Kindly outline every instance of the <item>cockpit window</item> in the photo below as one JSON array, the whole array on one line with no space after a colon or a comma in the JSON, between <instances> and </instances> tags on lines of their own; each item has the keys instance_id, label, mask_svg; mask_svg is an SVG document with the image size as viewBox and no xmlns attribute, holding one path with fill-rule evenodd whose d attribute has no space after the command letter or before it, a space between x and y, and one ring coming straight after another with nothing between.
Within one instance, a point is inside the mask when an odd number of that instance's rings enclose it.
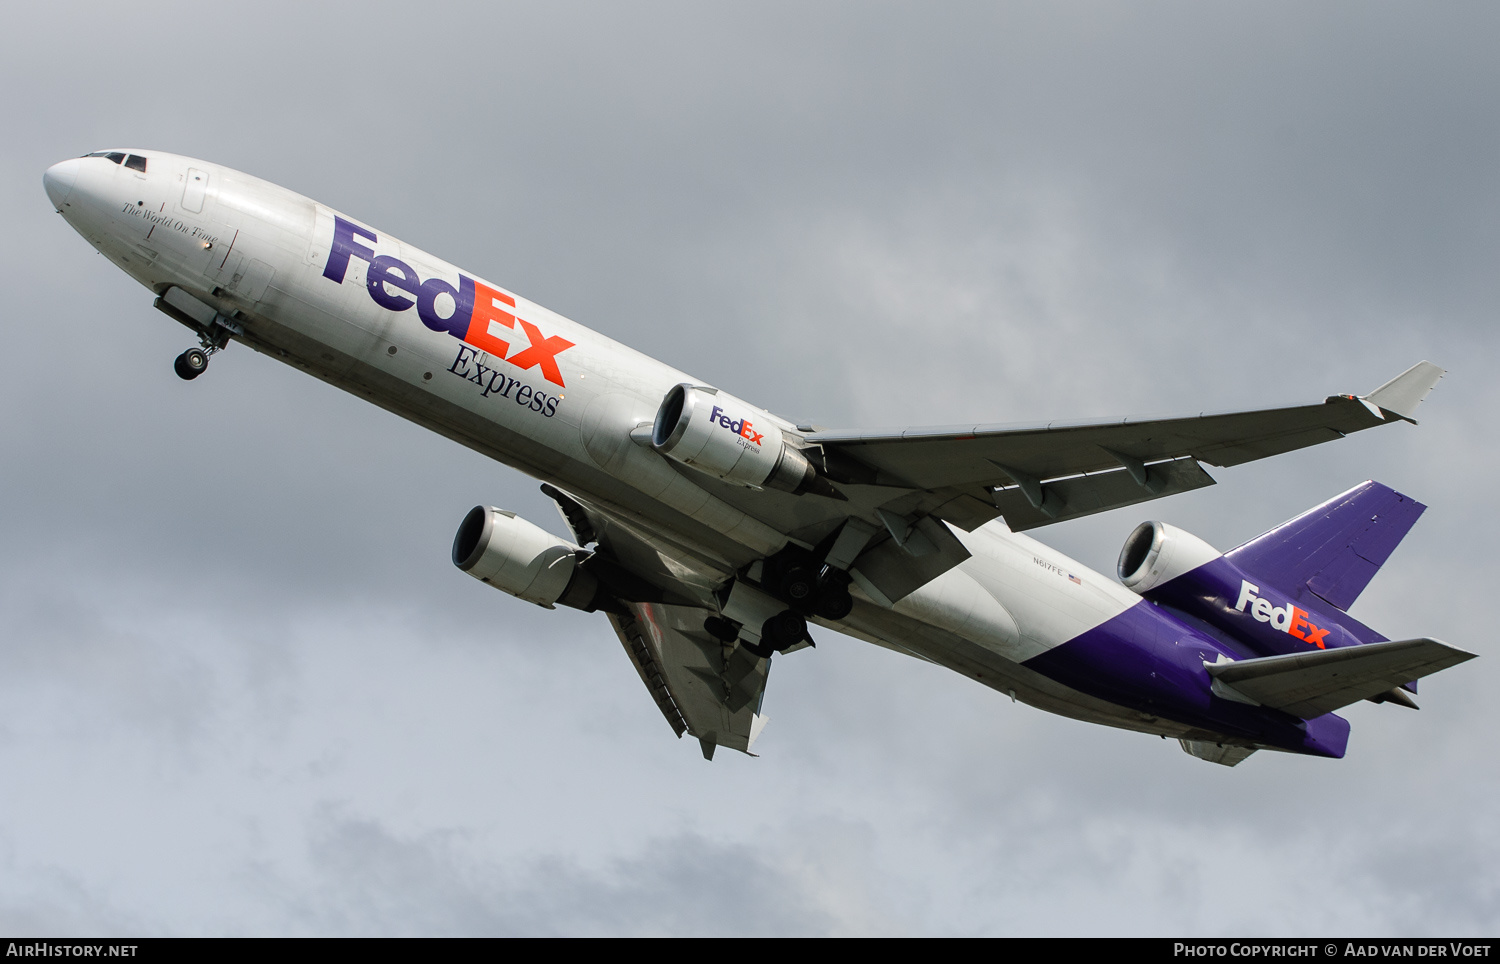
<instances>
[{"instance_id":1,"label":"cockpit window","mask_svg":"<svg viewBox=\"0 0 1500 964\"><path fill-rule=\"evenodd\" d=\"M123 166L141 173L145 173L147 169L147 159L143 156L119 152L100 151L82 155L82 157L102 157L116 164L123 164Z\"/></svg>"}]
</instances>

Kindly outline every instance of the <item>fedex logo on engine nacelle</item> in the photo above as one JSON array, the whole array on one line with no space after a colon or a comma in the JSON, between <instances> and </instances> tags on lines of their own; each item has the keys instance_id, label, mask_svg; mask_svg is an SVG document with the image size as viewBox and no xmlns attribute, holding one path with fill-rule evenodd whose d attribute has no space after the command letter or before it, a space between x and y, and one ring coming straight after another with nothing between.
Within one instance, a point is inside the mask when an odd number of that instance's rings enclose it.
<instances>
[{"instance_id":1,"label":"fedex logo on engine nacelle","mask_svg":"<svg viewBox=\"0 0 1500 964\"><path fill-rule=\"evenodd\" d=\"M718 406L713 406L708 420L728 429L736 435L757 445L761 445L764 435L753 431L751 422L747 419L733 420Z\"/></svg>"},{"instance_id":2,"label":"fedex logo on engine nacelle","mask_svg":"<svg viewBox=\"0 0 1500 964\"><path fill-rule=\"evenodd\" d=\"M1235 608L1239 611L1248 611L1257 621L1270 623L1274 628L1315 645L1321 649L1327 649L1324 640L1330 630L1320 628L1307 621L1308 612L1288 602L1284 607L1274 607L1270 601L1257 595L1260 588L1242 579L1242 588Z\"/></svg>"},{"instance_id":3,"label":"fedex logo on engine nacelle","mask_svg":"<svg viewBox=\"0 0 1500 964\"><path fill-rule=\"evenodd\" d=\"M335 215L334 234L323 277L342 285L351 259L356 257L368 263L366 286L372 300L381 307L398 312L416 307L420 320L432 331L443 331L520 369L539 368L545 380L566 387L555 357L575 344L558 336L544 336L537 326L505 309L516 307L513 297L460 274L458 288L436 276L423 281L412 267L391 255L376 256L372 248L361 243L360 238L373 245L379 241L375 233ZM496 325L513 330L519 325L529 344L511 355L511 345L503 333L496 331ZM439 298L446 295L454 306L449 315L439 313Z\"/></svg>"}]
</instances>

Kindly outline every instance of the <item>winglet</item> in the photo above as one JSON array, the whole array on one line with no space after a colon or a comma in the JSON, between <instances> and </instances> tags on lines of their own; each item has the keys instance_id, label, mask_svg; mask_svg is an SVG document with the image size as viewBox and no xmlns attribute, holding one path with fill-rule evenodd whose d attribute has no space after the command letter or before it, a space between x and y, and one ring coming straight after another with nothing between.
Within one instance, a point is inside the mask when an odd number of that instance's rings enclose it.
<instances>
[{"instance_id":1,"label":"winglet","mask_svg":"<svg viewBox=\"0 0 1500 964\"><path fill-rule=\"evenodd\" d=\"M1360 399L1368 404L1372 404L1383 411L1415 424L1414 414L1418 406L1443 377L1446 371L1425 359Z\"/></svg>"}]
</instances>

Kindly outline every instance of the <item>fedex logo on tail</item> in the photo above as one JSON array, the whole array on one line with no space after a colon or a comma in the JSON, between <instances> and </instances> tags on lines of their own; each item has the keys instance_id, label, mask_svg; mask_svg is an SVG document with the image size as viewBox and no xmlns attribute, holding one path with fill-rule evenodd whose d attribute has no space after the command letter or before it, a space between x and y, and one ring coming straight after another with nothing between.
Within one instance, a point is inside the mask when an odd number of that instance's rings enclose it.
<instances>
[{"instance_id":1,"label":"fedex logo on tail","mask_svg":"<svg viewBox=\"0 0 1500 964\"><path fill-rule=\"evenodd\" d=\"M762 445L763 433L757 433L753 431L753 423L746 419L732 420L719 406L713 406L708 420L728 429L737 436L759 446Z\"/></svg>"},{"instance_id":2,"label":"fedex logo on tail","mask_svg":"<svg viewBox=\"0 0 1500 964\"><path fill-rule=\"evenodd\" d=\"M433 331L443 331L520 369L538 368L545 380L565 388L556 357L575 344L559 336L545 336L537 326L511 312L516 303L510 295L489 287L460 273L457 287L437 277L422 280L411 266L390 255L377 256L371 246L379 242L375 233L335 215L334 233L323 277L342 285L352 257L368 262L366 285L371 299L381 307L398 313L416 307L421 322ZM518 325L528 344L512 353L512 334ZM445 314L446 302L452 302L453 308Z\"/></svg>"},{"instance_id":3,"label":"fedex logo on tail","mask_svg":"<svg viewBox=\"0 0 1500 964\"><path fill-rule=\"evenodd\" d=\"M1242 579L1241 591L1235 609L1242 612L1248 611L1251 616L1259 622L1270 623L1273 628L1303 640L1322 649L1326 649L1325 638L1329 631L1307 622L1308 612L1288 602L1284 607L1274 607L1270 601L1257 595L1261 591L1258 587Z\"/></svg>"}]
</instances>

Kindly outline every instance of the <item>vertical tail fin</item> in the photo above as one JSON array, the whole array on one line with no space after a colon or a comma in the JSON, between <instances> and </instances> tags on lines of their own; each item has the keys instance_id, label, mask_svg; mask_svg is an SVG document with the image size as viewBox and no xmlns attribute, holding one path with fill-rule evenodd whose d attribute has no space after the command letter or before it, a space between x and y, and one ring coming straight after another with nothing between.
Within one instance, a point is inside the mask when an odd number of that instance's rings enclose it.
<instances>
[{"instance_id":1,"label":"vertical tail fin","mask_svg":"<svg viewBox=\"0 0 1500 964\"><path fill-rule=\"evenodd\" d=\"M1310 594L1344 612L1350 607L1427 507L1377 482L1367 481L1227 553L1225 557L1246 572L1260 574L1293 599L1306 602Z\"/></svg>"}]
</instances>

